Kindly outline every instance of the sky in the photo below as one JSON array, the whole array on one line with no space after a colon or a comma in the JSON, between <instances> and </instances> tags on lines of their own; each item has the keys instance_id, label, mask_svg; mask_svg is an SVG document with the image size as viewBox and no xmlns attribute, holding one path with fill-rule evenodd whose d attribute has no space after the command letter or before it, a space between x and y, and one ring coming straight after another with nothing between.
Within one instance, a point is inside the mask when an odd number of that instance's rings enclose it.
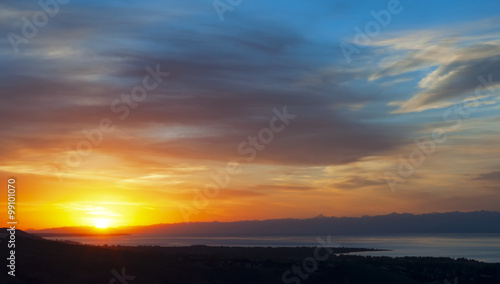
<instances>
[{"instance_id":1,"label":"sky","mask_svg":"<svg viewBox=\"0 0 500 284\"><path fill-rule=\"evenodd\" d=\"M500 111L500 1L369 1L225 1L131 1L15 1L9 0L0 2L0 125L0 172L5 184L13 176L16 181L16 215L20 229L70 226L125 226L184 222L254 220L282 218L309 218L322 214L328 216L358 216L408 212L415 213L487 210L500 211ZM7 192L0 205L7 206Z\"/></svg>"}]
</instances>

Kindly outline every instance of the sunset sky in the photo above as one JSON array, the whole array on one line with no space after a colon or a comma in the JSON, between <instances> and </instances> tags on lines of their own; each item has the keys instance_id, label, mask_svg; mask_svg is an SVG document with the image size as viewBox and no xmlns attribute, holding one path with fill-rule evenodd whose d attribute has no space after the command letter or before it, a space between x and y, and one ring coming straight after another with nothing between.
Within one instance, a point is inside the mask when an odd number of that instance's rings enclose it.
<instances>
[{"instance_id":1,"label":"sunset sky","mask_svg":"<svg viewBox=\"0 0 500 284\"><path fill-rule=\"evenodd\" d=\"M50 15L35 1L1 1L0 6L0 94L1 175L6 186L8 177L17 178L17 215L20 229L71 226L117 226L185 222L187 209L190 221L226 221L283 218L307 218L322 214L329 216L357 216L407 212L414 213L487 210L500 211L500 1L412 1L408 0L346 1L242 1L184 1L83 1L73 0L47 8ZM214 184L212 176L237 161L240 169L214 196L199 198L207 184ZM259 134L268 140L252 152L249 140ZM286 109L289 120L277 118ZM408 171L410 155L413 159L413 170ZM7 192L0 203L5 209ZM269 131L270 123L281 131ZM147 94L138 92L148 86Z\"/></svg>"}]
</instances>

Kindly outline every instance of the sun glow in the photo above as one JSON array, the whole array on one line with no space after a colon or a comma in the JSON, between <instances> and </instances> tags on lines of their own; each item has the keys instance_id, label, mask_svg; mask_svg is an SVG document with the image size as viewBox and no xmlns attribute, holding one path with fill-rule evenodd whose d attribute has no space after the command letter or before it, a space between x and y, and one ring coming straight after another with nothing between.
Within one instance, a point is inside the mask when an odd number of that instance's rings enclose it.
<instances>
[{"instance_id":1,"label":"sun glow","mask_svg":"<svg viewBox=\"0 0 500 284\"><path fill-rule=\"evenodd\" d=\"M95 227L100 229L104 229L108 228L110 220L108 219L95 219L94 225Z\"/></svg>"}]
</instances>

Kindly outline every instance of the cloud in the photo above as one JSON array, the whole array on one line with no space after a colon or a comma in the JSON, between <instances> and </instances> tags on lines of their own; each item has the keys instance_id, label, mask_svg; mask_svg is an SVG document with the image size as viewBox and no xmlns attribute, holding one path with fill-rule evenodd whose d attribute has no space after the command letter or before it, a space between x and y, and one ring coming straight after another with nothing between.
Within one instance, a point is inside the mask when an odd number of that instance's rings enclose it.
<instances>
[{"instance_id":1,"label":"cloud","mask_svg":"<svg viewBox=\"0 0 500 284\"><path fill-rule=\"evenodd\" d=\"M409 100L401 104L396 113L426 110L430 108L441 107L450 105L455 100L460 98L464 99L467 95L474 94L476 89L484 93L488 93L487 88L497 88L500 84L500 82L490 82L485 86L479 78L487 78L493 74L498 78L498 67L500 63L500 56L490 56L476 60L470 60L464 59L454 61L448 64L444 64L440 66L421 81L420 86L426 90L416 94ZM487 47L500 52L500 45L492 47Z\"/></svg>"},{"instance_id":2,"label":"cloud","mask_svg":"<svg viewBox=\"0 0 500 284\"><path fill-rule=\"evenodd\" d=\"M55 206L59 207L65 210L74 211L82 211L86 214L93 215L108 216L119 217L123 215L116 213L110 211L104 207L92 205L91 204L73 203L63 203L61 204L55 204Z\"/></svg>"},{"instance_id":3,"label":"cloud","mask_svg":"<svg viewBox=\"0 0 500 284\"><path fill-rule=\"evenodd\" d=\"M362 178L360 177L352 176L348 180L332 185L336 188L348 189L351 190L356 189L360 189L365 187L387 185L387 181L384 179L377 179L375 180Z\"/></svg>"},{"instance_id":4,"label":"cloud","mask_svg":"<svg viewBox=\"0 0 500 284\"><path fill-rule=\"evenodd\" d=\"M316 188L311 186L298 185L294 184L261 184L249 187L248 188L250 189L267 192L268 191L274 192L287 191L295 191L300 192L313 190L318 188Z\"/></svg>"},{"instance_id":5,"label":"cloud","mask_svg":"<svg viewBox=\"0 0 500 284\"><path fill-rule=\"evenodd\" d=\"M113 155L122 160L147 162L144 156L155 156L167 159L188 159L225 161L238 155L235 147L268 124L273 109L285 106L298 117L284 132L279 134L267 150L260 153L256 162L267 164L323 165L348 163L366 156L390 150L404 143L408 134L404 131L396 133L384 126L368 123L350 115L350 111L357 111L375 99L337 84L359 79L361 75L354 70L325 68L315 60L302 60L301 55L314 56L309 47L314 43L303 34L286 24L266 21L247 25L244 18L236 24L222 28L214 26L212 20L207 20L206 12L181 6L167 13L172 17L163 18L153 11L151 19L122 6L118 12L106 6L97 11L91 6L63 9L16 59L1 55L4 76L0 80L3 102L0 114L0 124L5 132L0 152L18 160L27 158L19 154L27 149L51 156L60 156L63 162L66 147L75 148L77 143L85 138L80 131L94 129L102 118L110 118L119 130L105 137L103 143L94 149L93 155ZM111 102L127 92L145 76L145 67L158 65L171 75L162 86L155 90L122 122L110 108ZM140 157L128 157L130 152L138 153Z\"/></svg>"},{"instance_id":6,"label":"cloud","mask_svg":"<svg viewBox=\"0 0 500 284\"><path fill-rule=\"evenodd\" d=\"M497 183L500 183L500 171L497 171L488 173L482 174L480 174L473 178L472 179L472 180L481 181L489 181Z\"/></svg>"},{"instance_id":7,"label":"cloud","mask_svg":"<svg viewBox=\"0 0 500 284\"><path fill-rule=\"evenodd\" d=\"M500 84L498 67L500 63L500 42L497 37L499 27L495 19L490 19L487 26L484 21L464 24L464 29L458 33L445 28L434 30L413 30L392 34L391 39L382 39L373 42L371 48L377 51L379 68L368 78L372 81L391 78L397 82L413 74L417 79L423 74L417 87L409 99L389 102L390 106L398 106L394 113L418 112L435 108L443 108L474 94L479 85L483 94L487 92L483 89L488 88L490 96ZM478 77L487 78L493 76L493 80L485 85Z\"/></svg>"}]
</instances>

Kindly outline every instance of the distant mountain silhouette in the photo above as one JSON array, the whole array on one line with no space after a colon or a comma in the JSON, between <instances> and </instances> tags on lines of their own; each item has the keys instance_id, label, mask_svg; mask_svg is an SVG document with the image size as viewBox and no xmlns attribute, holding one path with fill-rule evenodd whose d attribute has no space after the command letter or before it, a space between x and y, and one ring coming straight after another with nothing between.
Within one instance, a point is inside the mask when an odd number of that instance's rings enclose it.
<instances>
[{"instance_id":1,"label":"distant mountain silhouette","mask_svg":"<svg viewBox=\"0 0 500 284\"><path fill-rule=\"evenodd\" d=\"M278 219L258 221L220 222L208 222L161 224L146 226L120 227L107 230L107 233L124 234L136 234L140 233L161 234L168 236L195 236L202 237L225 236L271 236L284 235L289 236L312 235L370 235L393 234L426 233L500 233L500 212L478 211L474 212L466 212L433 213L418 215L406 213L401 214L393 213L388 215L355 217L325 217L321 215L311 219ZM29 232L42 235L47 234L94 234L96 230L89 227L66 227L40 230L30 230Z\"/></svg>"}]
</instances>

